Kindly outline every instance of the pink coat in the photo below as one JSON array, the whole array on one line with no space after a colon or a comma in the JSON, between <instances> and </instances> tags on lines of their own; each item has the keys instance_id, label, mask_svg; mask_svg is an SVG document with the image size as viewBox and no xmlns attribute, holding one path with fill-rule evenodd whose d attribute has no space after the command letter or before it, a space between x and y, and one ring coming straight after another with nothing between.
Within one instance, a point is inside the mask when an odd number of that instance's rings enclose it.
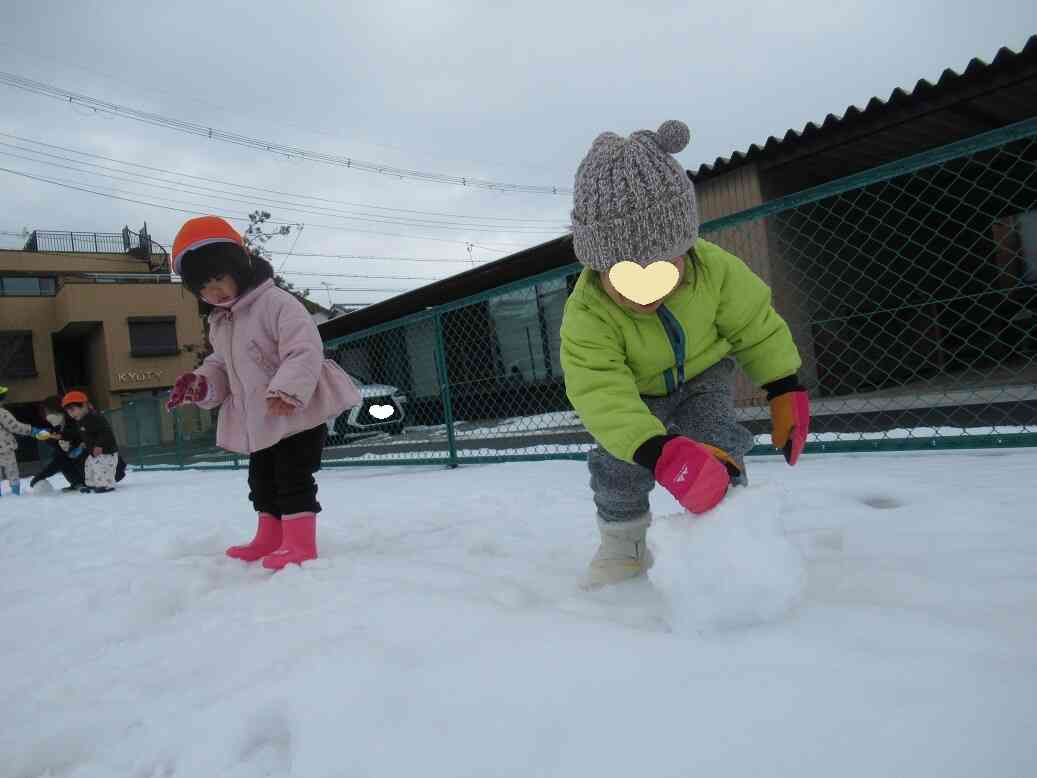
<instances>
[{"instance_id":1,"label":"pink coat","mask_svg":"<svg viewBox=\"0 0 1037 778\"><path fill-rule=\"evenodd\" d=\"M247 454L265 449L292 435L320 425L361 402L360 394L350 378L334 361L324 358L323 345L316 326L300 301L268 280L245 294L228 309L218 309L209 315L210 339L214 351L195 372L208 380L210 394L197 405L207 409L220 407L217 431L217 445L227 450ZM298 408L289 416L274 416L267 413L267 398L279 396Z\"/></svg>"}]
</instances>

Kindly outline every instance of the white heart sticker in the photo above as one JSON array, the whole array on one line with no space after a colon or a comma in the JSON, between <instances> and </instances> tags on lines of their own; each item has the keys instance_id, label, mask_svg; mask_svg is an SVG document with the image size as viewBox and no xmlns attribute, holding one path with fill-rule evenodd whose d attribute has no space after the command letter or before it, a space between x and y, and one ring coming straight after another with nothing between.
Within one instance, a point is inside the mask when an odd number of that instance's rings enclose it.
<instances>
[{"instance_id":1,"label":"white heart sticker","mask_svg":"<svg viewBox=\"0 0 1037 778\"><path fill-rule=\"evenodd\" d=\"M370 415L379 420L384 420L389 418L394 415L395 411L394 407L391 405L372 405L369 410Z\"/></svg>"}]
</instances>

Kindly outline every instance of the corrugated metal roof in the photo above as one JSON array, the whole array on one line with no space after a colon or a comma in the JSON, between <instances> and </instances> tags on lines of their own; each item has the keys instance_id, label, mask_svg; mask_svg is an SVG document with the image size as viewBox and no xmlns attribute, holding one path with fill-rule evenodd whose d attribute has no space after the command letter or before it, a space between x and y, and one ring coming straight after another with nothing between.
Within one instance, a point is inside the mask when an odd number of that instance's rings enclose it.
<instances>
[{"instance_id":1,"label":"corrugated metal roof","mask_svg":"<svg viewBox=\"0 0 1037 778\"><path fill-rule=\"evenodd\" d=\"M961 73L948 68L941 75L936 84L921 78L909 92L899 88L893 90L888 99L872 98L863 109L851 105L841 117L830 113L820 124L809 122L800 133L790 129L781 140L771 135L763 145L752 144L746 152L737 151L729 158L717 158L713 164L704 164L691 174L691 178L709 177L726 172L733 168L789 148L796 144L815 139L821 134L845 128L878 118L884 113L907 104L938 96L979 78L989 79L993 71L1009 70L1022 64L1037 61L1037 34L1030 37L1022 50L1015 52L1007 48L1001 48L989 64L975 57Z\"/></svg>"}]
</instances>

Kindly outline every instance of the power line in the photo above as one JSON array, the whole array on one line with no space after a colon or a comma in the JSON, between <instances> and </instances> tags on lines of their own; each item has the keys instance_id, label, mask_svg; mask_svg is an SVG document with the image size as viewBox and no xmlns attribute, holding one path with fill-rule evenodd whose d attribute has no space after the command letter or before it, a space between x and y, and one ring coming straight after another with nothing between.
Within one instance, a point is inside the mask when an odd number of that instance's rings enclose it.
<instances>
[{"instance_id":1,"label":"power line","mask_svg":"<svg viewBox=\"0 0 1037 778\"><path fill-rule=\"evenodd\" d=\"M536 224L562 225L562 229L567 229L566 225L558 220L520 217L498 216L487 216L398 208L367 203L358 203L289 192L237 183L123 160L53 144L0 131L0 136L26 143L64 152L132 167L200 181L256 191L266 194L273 194L351 207L427 216L457 218L479 221L504 222L514 221L529 226ZM105 169L118 170L97 165Z\"/></svg>"},{"instance_id":2,"label":"power line","mask_svg":"<svg viewBox=\"0 0 1037 778\"><path fill-rule=\"evenodd\" d=\"M470 260L454 258L438 258L404 257L388 255L331 254L327 254L308 252L296 252L291 255L299 258L318 259L400 262L453 263L471 265ZM27 238L27 233L11 231L0 231L0 235L6 235L23 239ZM266 253L274 255L285 255L290 252L266 249ZM113 259L109 260L99 257L98 261L126 262L122 259ZM412 278L416 280L439 280L434 278L424 278L399 276L402 278ZM165 241L164 245L168 245L170 241ZM84 232L92 232L88 230Z\"/></svg>"},{"instance_id":3,"label":"power line","mask_svg":"<svg viewBox=\"0 0 1037 778\"><path fill-rule=\"evenodd\" d=\"M572 195L572 189L554 186L541 186L499 182L470 177L435 173L402 168L314 151L249 137L104 101L0 70L0 83L16 89L67 102L71 105L79 104L98 112L119 116L150 125L174 130L183 133L289 157L294 157L360 171L408 180L450 184L486 190L555 195Z\"/></svg>"},{"instance_id":4,"label":"power line","mask_svg":"<svg viewBox=\"0 0 1037 778\"><path fill-rule=\"evenodd\" d=\"M344 136L321 130L312 126L288 122L281 118L274 119L267 113L250 113L237 106L233 112L224 104L217 104L200 98L193 94L181 94L150 84L146 86L113 75L105 71L60 59L42 52L20 48L7 41L0 40L0 46L41 60L45 60L86 72L139 90L145 89L149 92L163 93L178 100L187 100L228 115L243 113L249 118L250 123L255 118L260 118L267 123L325 137L338 141L347 140ZM426 149L407 148L361 139L362 144L386 149L397 152L403 151L420 156L442 158L442 153L436 154ZM497 160L478 159L470 157L465 161L475 164L497 164ZM546 166L526 164L530 168L546 170Z\"/></svg>"},{"instance_id":5,"label":"power line","mask_svg":"<svg viewBox=\"0 0 1037 778\"><path fill-rule=\"evenodd\" d=\"M485 232L495 234L505 229L516 234L556 234L558 230L515 228L507 227L495 228L490 225L475 226L432 221L397 219L376 216L365 218L334 210L305 210L297 204L274 200L261 203L271 210L339 218L349 221L370 222L376 224L392 224L402 226L460 231ZM180 182L148 176L129 177L106 174L14 153L0 149L0 153L6 156L75 172L152 188L168 190L206 197L212 193L218 195L234 195L239 193L186 185ZM101 167L92 163L83 163L63 157L0 141L0 146L22 150L30 153L64 160L78 165L82 164ZM220 198L227 201L253 206L257 203L255 199L240 199L232 196ZM177 186L149 183L140 179L166 181Z\"/></svg>"},{"instance_id":6,"label":"power line","mask_svg":"<svg viewBox=\"0 0 1037 778\"><path fill-rule=\"evenodd\" d=\"M351 213L334 210L327 206L277 200L267 200L282 211L296 210L301 213L335 217L355 221L446 229L459 229L494 232L507 231L518 233L554 233L566 228L556 223L552 228L521 224L459 224L454 222L406 217L396 217L386 214ZM14 154L10 151L0 151L9 157L90 175L94 175L157 189L172 189L178 191L202 192L207 194L230 195L230 201L254 203L257 197L250 192L236 192L183 183L178 180L142 174L85 161L71 159L33 148L0 141L0 146L26 151L32 155L122 173L133 174L132 178L87 170ZM175 185L170 187L159 184L147 184L144 179ZM239 197L246 196L249 200L233 199L235 195ZM184 175L172 170L171 175ZM115 161L121 165L133 164ZM235 184L227 184L232 187L241 187ZM296 195L307 199L307 195Z\"/></svg>"},{"instance_id":7,"label":"power line","mask_svg":"<svg viewBox=\"0 0 1037 778\"><path fill-rule=\"evenodd\" d=\"M101 192L70 182L49 178L7 168L0 166L0 171L26 178L104 197L191 215L216 215L229 220L248 221L248 215L231 215L215 213L210 208L196 209L186 209L153 202L135 199L105 192ZM408 239L468 245L468 241L358 229L339 225L330 225L307 223L312 228L354 233L371 234ZM494 252L507 253L506 249L493 248L490 244L473 244ZM524 246L528 244L498 241L492 243L497 246ZM296 222L270 219L267 223L274 224L292 225ZM112 189L112 193L123 190Z\"/></svg>"},{"instance_id":8,"label":"power line","mask_svg":"<svg viewBox=\"0 0 1037 778\"><path fill-rule=\"evenodd\" d=\"M295 238L291 246L280 267L279 272L283 272L300 238L305 225L303 224L298 224L296 231Z\"/></svg>"},{"instance_id":9,"label":"power line","mask_svg":"<svg viewBox=\"0 0 1037 778\"><path fill-rule=\"evenodd\" d=\"M339 254L309 253L297 252L292 256L303 258L343 260L397 261L402 262L458 263L467 265L471 264L469 260L463 259L441 258L420 258L389 256L369 255ZM282 251L267 251L271 254L278 255L287 253Z\"/></svg>"},{"instance_id":10,"label":"power line","mask_svg":"<svg viewBox=\"0 0 1037 778\"><path fill-rule=\"evenodd\" d=\"M349 287L326 287L328 290L333 291L359 292L364 293L401 293L413 291L414 287L403 289L369 289Z\"/></svg>"},{"instance_id":11,"label":"power line","mask_svg":"<svg viewBox=\"0 0 1037 778\"><path fill-rule=\"evenodd\" d=\"M382 275L332 273L303 271L289 271L279 274L291 276L297 276L325 278L357 278L387 280L417 280L431 282L442 280L442 277L421 277L397 275L382 276Z\"/></svg>"}]
</instances>

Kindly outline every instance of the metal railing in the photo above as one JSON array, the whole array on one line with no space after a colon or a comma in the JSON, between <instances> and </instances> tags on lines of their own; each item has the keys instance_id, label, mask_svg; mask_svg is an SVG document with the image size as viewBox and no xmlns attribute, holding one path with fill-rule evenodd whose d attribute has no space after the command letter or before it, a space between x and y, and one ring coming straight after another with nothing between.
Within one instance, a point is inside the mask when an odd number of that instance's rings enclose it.
<instances>
[{"instance_id":1,"label":"metal railing","mask_svg":"<svg viewBox=\"0 0 1037 778\"><path fill-rule=\"evenodd\" d=\"M217 412L202 410L194 406L185 406L170 415L165 408L168 391L157 396L138 399L126 403L120 408L102 412L111 425L124 460L136 469L205 468L234 468L241 465L242 459L218 448L215 443Z\"/></svg>"},{"instance_id":2,"label":"metal railing","mask_svg":"<svg viewBox=\"0 0 1037 778\"><path fill-rule=\"evenodd\" d=\"M1037 122L1036 118L702 224L701 235L742 258L771 285L777 309L789 324L805 362L800 375L812 395L813 419L808 451L869 451L1037 445ZM362 386L365 403L336 419L325 455L326 465L457 464L514 460L581 458L595 445L566 398L559 356L559 330L565 302L581 266L574 264L330 341L325 348ZM739 375L736 394L739 418L757 437L756 453L769 453L769 414L761 391ZM181 460L219 464L208 450Z\"/></svg>"},{"instance_id":3,"label":"metal railing","mask_svg":"<svg viewBox=\"0 0 1037 778\"><path fill-rule=\"evenodd\" d=\"M120 233L109 233L62 231L48 231L34 230L29 236L24 245L23 251L36 252L96 253L117 254L126 253L146 260L155 267L168 266L168 253L164 247L157 243L145 232L140 233L127 229Z\"/></svg>"}]
</instances>

